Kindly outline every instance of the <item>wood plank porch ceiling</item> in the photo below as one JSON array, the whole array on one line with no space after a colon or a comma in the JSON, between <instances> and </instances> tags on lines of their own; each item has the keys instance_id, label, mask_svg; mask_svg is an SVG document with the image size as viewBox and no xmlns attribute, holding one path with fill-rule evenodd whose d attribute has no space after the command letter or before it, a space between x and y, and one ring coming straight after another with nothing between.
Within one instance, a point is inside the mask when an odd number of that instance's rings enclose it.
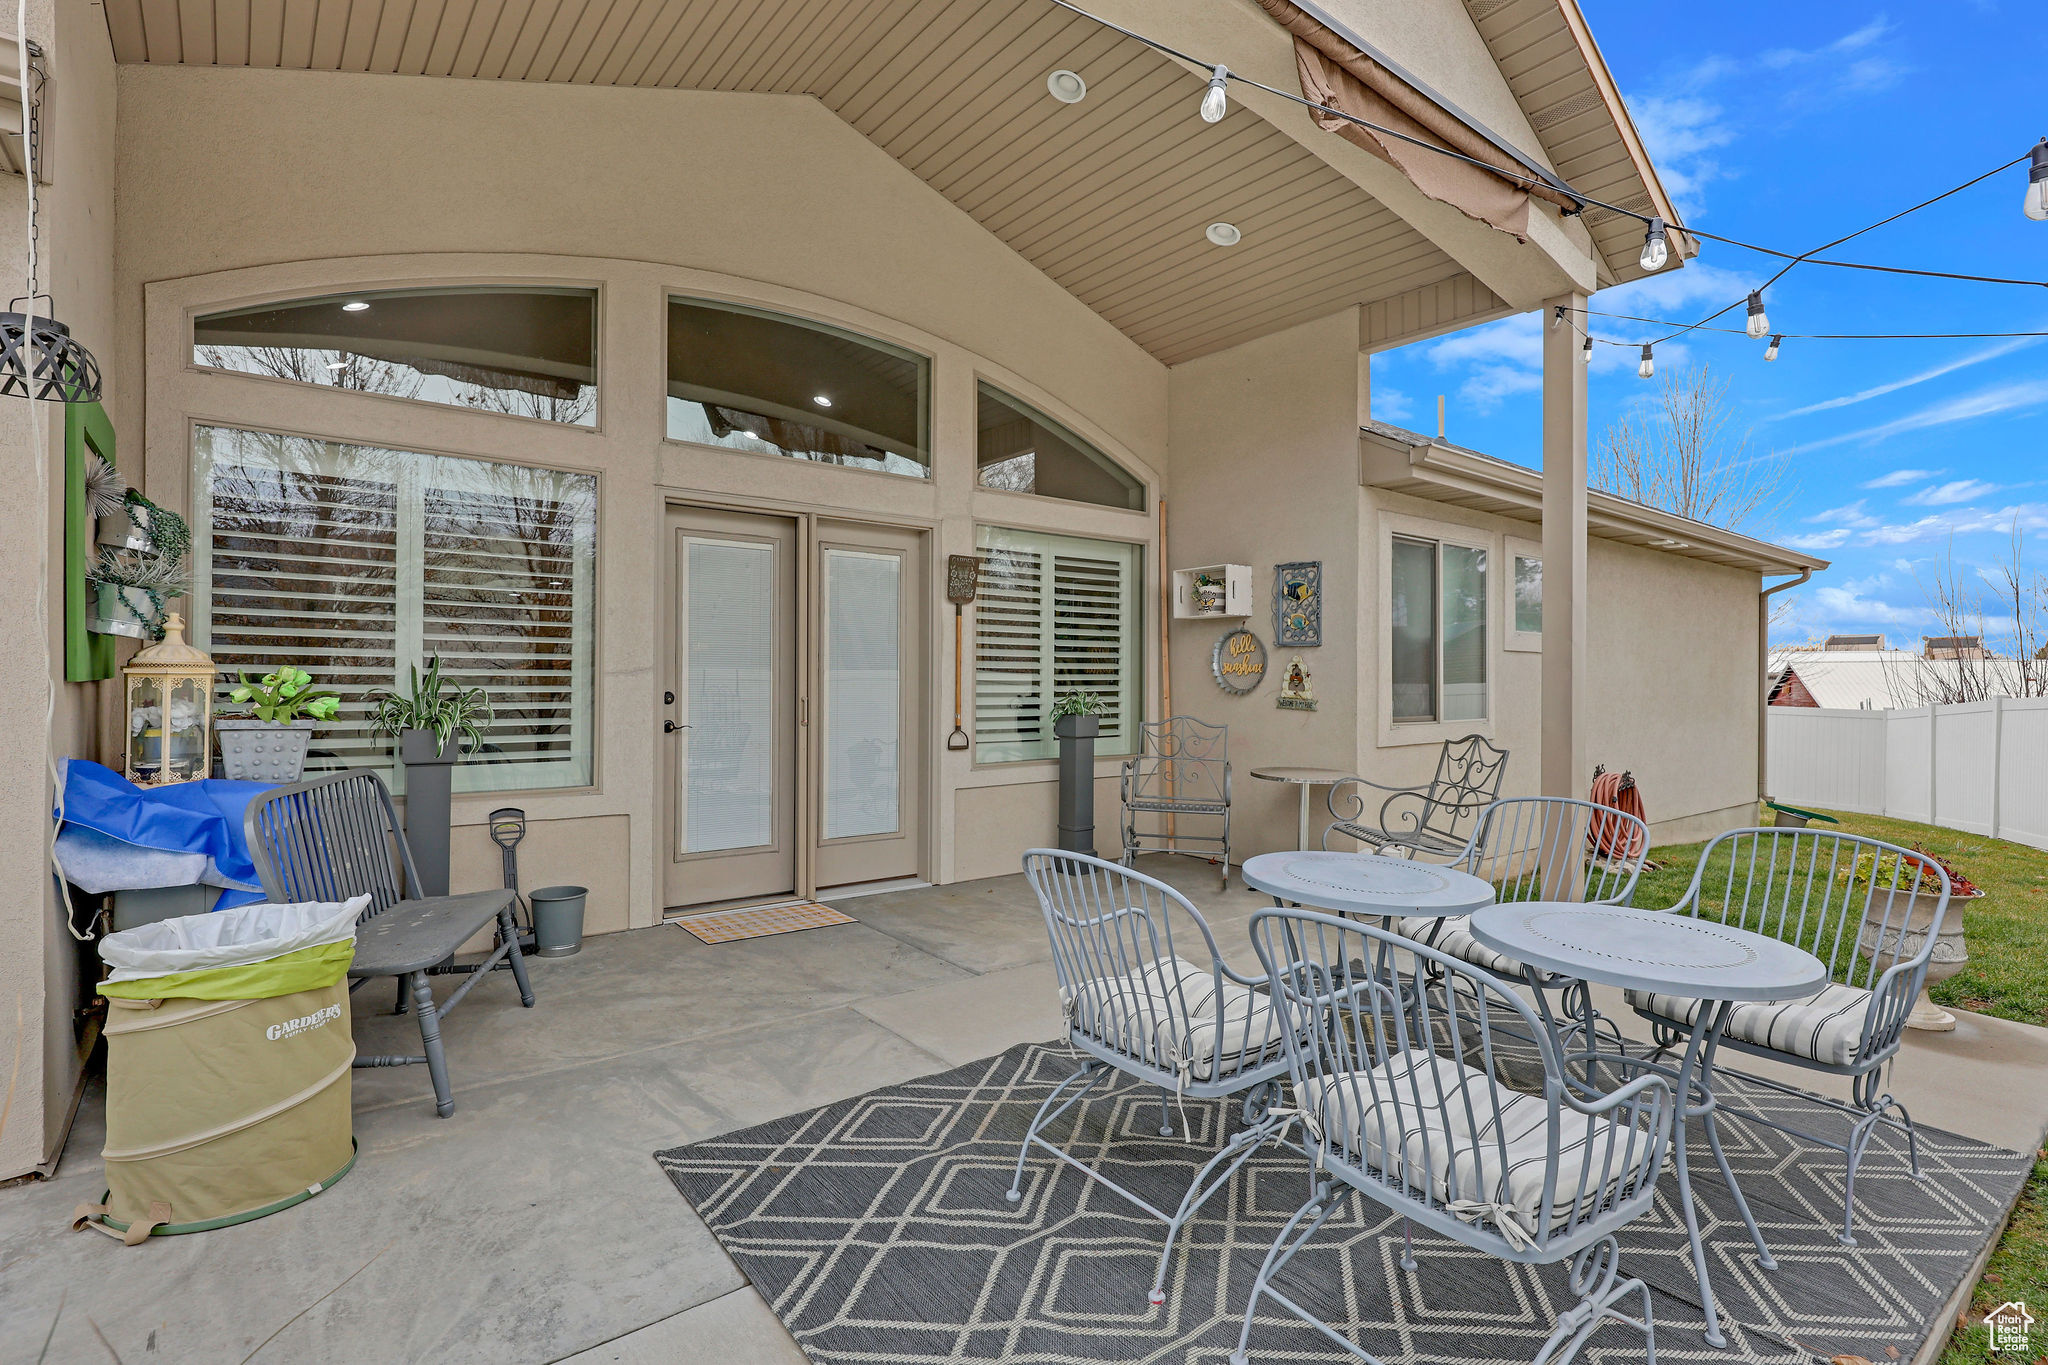
<instances>
[{"instance_id":1,"label":"wood plank porch ceiling","mask_svg":"<svg viewBox=\"0 0 2048 1365\"><path fill-rule=\"evenodd\" d=\"M1174 364L1358 304L1383 300L1463 275L1462 269L1420 233L1271 125L1237 105L1218 126L1197 119L1200 78L1137 44L1039 0L104 0L117 60L812 95L1159 360ZM1088 98L1070 107L1047 95L1046 75L1065 67L1087 79ZM1205 226L1220 219L1242 230L1242 243L1224 249L1206 242Z\"/></svg>"}]
</instances>

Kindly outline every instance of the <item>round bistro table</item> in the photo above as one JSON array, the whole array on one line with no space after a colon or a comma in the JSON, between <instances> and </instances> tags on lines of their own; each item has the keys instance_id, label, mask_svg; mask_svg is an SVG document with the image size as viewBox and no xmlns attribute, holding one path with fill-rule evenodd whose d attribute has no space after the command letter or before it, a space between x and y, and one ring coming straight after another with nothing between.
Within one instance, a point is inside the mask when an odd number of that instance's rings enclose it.
<instances>
[{"instance_id":1,"label":"round bistro table","mask_svg":"<svg viewBox=\"0 0 2048 1365\"><path fill-rule=\"evenodd\" d=\"M1724 1347L1690 1182L1686 1140L1686 1120L1701 1118L1713 1156L1758 1251L1758 1264L1767 1271L1776 1267L1722 1149L1716 1123L1712 1076L1714 1056L1732 1010L1738 1003L1804 999L1829 982L1828 968L1815 955L1770 937L1688 916L1619 906L1535 901L1498 904L1473 912L1468 927L1475 940L1532 968L1584 981L1697 1000L1683 1061L1676 1070L1643 1058L1616 1058L1622 1065L1656 1071L1674 1080L1678 1113L1674 1128L1675 1167L1710 1346ZM1592 1046L1589 1020L1580 1022Z\"/></svg>"},{"instance_id":2,"label":"round bistro table","mask_svg":"<svg viewBox=\"0 0 2048 1365\"><path fill-rule=\"evenodd\" d=\"M1354 775L1343 770L1309 767L1271 766L1251 769L1250 774L1255 779L1277 782L1299 784L1298 850L1308 850L1311 787L1319 785L1333 785L1350 778Z\"/></svg>"},{"instance_id":3,"label":"round bistro table","mask_svg":"<svg viewBox=\"0 0 2048 1365\"><path fill-rule=\"evenodd\" d=\"M1271 895L1276 902L1384 919L1413 916L1445 918L1465 915L1495 902L1496 890L1486 881L1455 869L1383 855L1332 851L1301 851L1260 854L1243 863L1241 873L1247 886Z\"/></svg>"}]
</instances>

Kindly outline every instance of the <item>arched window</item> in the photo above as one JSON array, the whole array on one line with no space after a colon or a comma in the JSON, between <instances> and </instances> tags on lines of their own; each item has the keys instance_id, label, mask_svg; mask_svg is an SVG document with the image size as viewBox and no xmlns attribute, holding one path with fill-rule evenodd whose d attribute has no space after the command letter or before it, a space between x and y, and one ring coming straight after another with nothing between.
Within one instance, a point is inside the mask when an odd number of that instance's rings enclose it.
<instances>
[{"instance_id":1,"label":"arched window","mask_svg":"<svg viewBox=\"0 0 2048 1365\"><path fill-rule=\"evenodd\" d=\"M979 385L977 459L978 481L982 487L1142 511L1145 507L1145 485L1096 447L1047 416L984 382Z\"/></svg>"}]
</instances>

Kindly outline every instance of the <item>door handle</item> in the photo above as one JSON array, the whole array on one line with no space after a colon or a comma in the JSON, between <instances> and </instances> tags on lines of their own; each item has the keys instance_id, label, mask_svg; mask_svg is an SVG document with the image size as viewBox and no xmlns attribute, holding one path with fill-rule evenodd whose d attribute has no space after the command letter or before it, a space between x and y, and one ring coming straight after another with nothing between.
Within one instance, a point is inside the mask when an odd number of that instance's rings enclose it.
<instances>
[{"instance_id":1,"label":"door handle","mask_svg":"<svg viewBox=\"0 0 2048 1365\"><path fill-rule=\"evenodd\" d=\"M663 734L671 733L692 728L686 723L678 723L671 720L663 720Z\"/></svg>"}]
</instances>

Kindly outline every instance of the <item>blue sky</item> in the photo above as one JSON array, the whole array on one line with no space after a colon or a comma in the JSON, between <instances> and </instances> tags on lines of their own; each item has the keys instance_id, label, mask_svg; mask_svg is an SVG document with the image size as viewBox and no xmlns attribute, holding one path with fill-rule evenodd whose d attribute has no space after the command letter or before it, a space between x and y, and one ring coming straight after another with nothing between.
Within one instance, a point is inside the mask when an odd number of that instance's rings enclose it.
<instances>
[{"instance_id":1,"label":"blue sky","mask_svg":"<svg viewBox=\"0 0 2048 1365\"><path fill-rule=\"evenodd\" d=\"M1699 228L1798 252L1845 234L2019 155L2048 129L2048 28L2034 4L1945 1L1885 7L1721 0L1691 9L1582 0L1670 194ZM2048 341L1787 341L1774 364L1746 337L1697 335L1657 349L1658 364L1705 363L1731 380L1732 427L1751 431L1751 452L1784 457L1792 490L1783 510L1740 528L1831 559L1773 634L1781 641L1834 631L1880 631L1911 646L1934 628L1922 586L1950 547L1962 572L1989 572L2006 554L2017 517L2037 571L2048 571ZM1374 357L1374 413L1385 420L1433 431L1437 394L1446 396L1448 439L1516 462L1540 466L1540 318L1530 314ZM1823 332L2048 331L2048 289L1934 281L1802 265L1765 294L1773 329ZM1839 249L1845 259L2048 280L2048 226L2022 216L2025 165ZM1744 294L1777 268L1766 257L1712 242L1682 269L1596 295L1593 308L1691 321ZM1636 352L1598 346L1591 384L1593 445L1619 411L1650 396L1654 382L1636 378ZM1640 341L1657 333L1635 324L1596 320L1596 334Z\"/></svg>"}]
</instances>

